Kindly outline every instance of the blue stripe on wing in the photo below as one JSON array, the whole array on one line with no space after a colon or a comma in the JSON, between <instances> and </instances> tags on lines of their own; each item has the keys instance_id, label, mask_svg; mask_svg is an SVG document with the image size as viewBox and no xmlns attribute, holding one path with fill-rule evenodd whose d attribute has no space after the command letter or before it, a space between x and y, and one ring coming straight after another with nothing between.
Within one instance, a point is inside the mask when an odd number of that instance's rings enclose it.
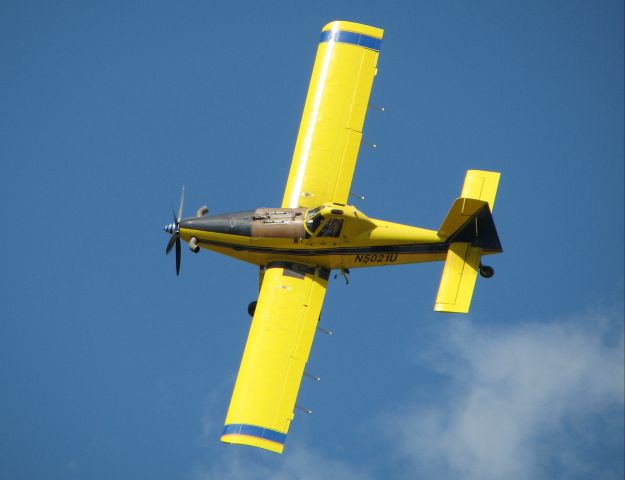
<instances>
[{"instance_id":1,"label":"blue stripe on wing","mask_svg":"<svg viewBox=\"0 0 625 480\"><path fill-rule=\"evenodd\" d=\"M259 438L281 444L284 444L286 438L286 434L271 429L245 424L229 424L224 426L224 429L222 435L241 435Z\"/></svg>"},{"instance_id":2,"label":"blue stripe on wing","mask_svg":"<svg viewBox=\"0 0 625 480\"><path fill-rule=\"evenodd\" d=\"M334 41L340 43L347 43L377 51L380 51L381 39L361 34L347 31L337 30L328 30L322 32L321 35L320 42L327 42Z\"/></svg>"}]
</instances>

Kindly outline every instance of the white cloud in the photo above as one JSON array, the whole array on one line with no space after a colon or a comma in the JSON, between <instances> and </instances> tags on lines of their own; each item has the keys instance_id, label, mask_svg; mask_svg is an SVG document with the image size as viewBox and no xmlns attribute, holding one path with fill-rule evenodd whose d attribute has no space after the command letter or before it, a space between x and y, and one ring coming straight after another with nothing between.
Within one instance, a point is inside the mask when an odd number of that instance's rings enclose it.
<instances>
[{"instance_id":1,"label":"white cloud","mask_svg":"<svg viewBox=\"0 0 625 480\"><path fill-rule=\"evenodd\" d=\"M557 471L559 478L600 478L602 474L621 476L622 464L612 458L610 466L596 460L597 448L611 442L613 453L622 448L623 418L622 414L624 389L622 316L589 314L546 324L533 323L491 329L466 321L453 321L423 358L428 366L444 375L445 383L434 402L429 392L428 400L401 407L382 420L387 431L393 431L399 448L396 460L412 472L409 477L482 479L549 478ZM594 438L599 433L613 438ZM606 415L617 423L605 422Z\"/></svg>"},{"instance_id":2,"label":"white cloud","mask_svg":"<svg viewBox=\"0 0 625 480\"><path fill-rule=\"evenodd\" d=\"M541 323L533 322L495 327L481 325L478 320L449 320L441 331L427 336L433 338L428 351L419 353L422 367L440 374L438 380L424 385L416 380L412 386L415 401L395 406L394 411L378 414L378 422L382 432L392 432L392 436L380 435L376 458L369 458L366 464L359 464L353 459L333 457L321 447L311 447L301 441L291 442L282 456L246 447L232 447L213 442L206 452L207 458L196 465L191 476L194 480L231 479L317 480L330 478L338 480L368 480L383 471L390 478L431 479L517 479L584 478L603 479L622 478L623 469L624 342L622 309L617 314L590 314ZM202 438L216 438L221 425L228 388L223 384L210 396L202 424Z\"/></svg>"}]
</instances>

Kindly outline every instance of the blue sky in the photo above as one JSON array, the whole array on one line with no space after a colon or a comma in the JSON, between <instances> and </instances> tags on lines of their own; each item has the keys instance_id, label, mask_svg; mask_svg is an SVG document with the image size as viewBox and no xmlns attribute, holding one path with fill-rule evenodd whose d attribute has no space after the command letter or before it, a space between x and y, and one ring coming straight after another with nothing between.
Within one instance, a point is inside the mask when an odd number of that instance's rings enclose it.
<instances>
[{"instance_id":1,"label":"blue sky","mask_svg":"<svg viewBox=\"0 0 625 480\"><path fill-rule=\"evenodd\" d=\"M3 278L0 299L0 477L9 479L130 478L244 479L503 478L623 478L623 158L623 2L529 1L354 2L322 0L314 2L1 2L0 7L0 157L2 162ZM441 316L432 311L442 265L428 264L353 271L349 287L340 278L330 283L321 322L336 334L316 336L308 369L322 377L321 383L304 381L298 401L314 414L296 414L283 457L251 448L221 445L219 437L249 325L246 306L257 294L256 268L204 251L196 256L183 250L181 277L174 276L174 258L163 255L167 237L162 231L185 183L187 215L206 203L214 213L280 204L321 27L335 18L366 23L386 29L371 101L387 110L369 110L363 136L378 149L362 148L352 190L367 197L356 205L369 216L436 229L461 187L465 169L478 168L503 172L494 214L505 252L490 261L497 273L492 280L478 280L470 316Z\"/></svg>"}]
</instances>

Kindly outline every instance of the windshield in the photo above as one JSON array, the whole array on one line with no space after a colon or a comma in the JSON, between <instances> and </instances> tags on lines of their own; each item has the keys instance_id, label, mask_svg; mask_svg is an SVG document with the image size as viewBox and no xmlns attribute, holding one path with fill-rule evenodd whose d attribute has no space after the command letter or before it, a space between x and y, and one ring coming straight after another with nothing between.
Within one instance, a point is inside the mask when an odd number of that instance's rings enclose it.
<instances>
[{"instance_id":1,"label":"windshield","mask_svg":"<svg viewBox=\"0 0 625 480\"><path fill-rule=\"evenodd\" d=\"M307 212L306 221L306 226L309 232L313 233L317 230L324 219L324 217L319 213L322 207L319 207L312 209Z\"/></svg>"}]
</instances>

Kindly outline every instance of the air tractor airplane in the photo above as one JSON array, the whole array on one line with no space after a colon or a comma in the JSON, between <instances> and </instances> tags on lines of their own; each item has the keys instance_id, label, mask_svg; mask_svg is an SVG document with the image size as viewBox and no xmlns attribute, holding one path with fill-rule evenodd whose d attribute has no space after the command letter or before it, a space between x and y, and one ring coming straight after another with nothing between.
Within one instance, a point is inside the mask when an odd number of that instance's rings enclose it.
<instances>
[{"instance_id":1,"label":"air tractor airplane","mask_svg":"<svg viewBox=\"0 0 625 480\"><path fill-rule=\"evenodd\" d=\"M202 206L192 218L182 218L184 189L174 222L164 228L171 236L166 249L168 254L175 245L177 274L180 268L181 238L194 253L204 248L258 265L260 273L260 290L257 302L251 302L249 310L253 318L227 415L221 441L228 443L249 445L281 453L296 406L296 399L317 326L331 269L345 273L354 268L438 261L445 261L434 309L441 312L468 312L478 272L484 277L492 277L493 268L481 264L481 256L502 252L492 214L500 173L475 170L467 171L460 197L455 200L438 230L429 230L371 218L348 203L350 191L383 34L381 29L346 21L335 21L323 27L283 200L281 206L220 215L207 215L208 209Z\"/></svg>"}]
</instances>

